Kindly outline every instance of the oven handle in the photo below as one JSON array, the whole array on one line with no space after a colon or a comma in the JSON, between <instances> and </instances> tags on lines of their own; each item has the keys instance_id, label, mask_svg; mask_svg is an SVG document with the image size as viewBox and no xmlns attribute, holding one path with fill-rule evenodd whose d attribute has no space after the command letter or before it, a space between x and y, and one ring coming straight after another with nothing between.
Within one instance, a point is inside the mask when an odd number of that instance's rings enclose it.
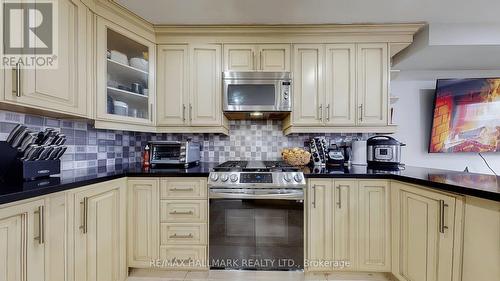
<instances>
[{"instance_id":1,"label":"oven handle","mask_svg":"<svg viewBox=\"0 0 500 281\"><path fill-rule=\"evenodd\" d=\"M237 193L225 192L221 190L210 190L209 194L209 198L214 199L265 199L288 200L304 200L304 194L303 190L297 190L292 192L284 193L277 192L270 190L258 190L261 191L257 194Z\"/></svg>"}]
</instances>

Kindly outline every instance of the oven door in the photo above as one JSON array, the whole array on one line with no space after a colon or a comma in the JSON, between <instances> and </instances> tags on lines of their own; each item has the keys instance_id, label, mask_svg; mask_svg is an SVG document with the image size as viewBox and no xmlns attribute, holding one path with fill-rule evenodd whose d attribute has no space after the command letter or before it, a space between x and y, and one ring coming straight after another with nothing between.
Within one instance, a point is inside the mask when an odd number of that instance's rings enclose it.
<instances>
[{"instance_id":1,"label":"oven door","mask_svg":"<svg viewBox=\"0 0 500 281\"><path fill-rule=\"evenodd\" d=\"M283 195L280 200L278 195L273 199L267 198L261 194L253 195L249 192L237 199L236 194L242 192L236 191L226 195L221 195L221 191L217 197L212 191L210 196L209 261L211 269L239 269L262 270L303 270L304 250L304 212L302 199L291 199L291 195Z\"/></svg>"},{"instance_id":2,"label":"oven door","mask_svg":"<svg viewBox=\"0 0 500 281\"><path fill-rule=\"evenodd\" d=\"M260 80L228 79L224 81L223 89L224 107L224 111L237 111L241 112L254 111L280 111L281 91L281 84L279 80Z\"/></svg>"}]
</instances>

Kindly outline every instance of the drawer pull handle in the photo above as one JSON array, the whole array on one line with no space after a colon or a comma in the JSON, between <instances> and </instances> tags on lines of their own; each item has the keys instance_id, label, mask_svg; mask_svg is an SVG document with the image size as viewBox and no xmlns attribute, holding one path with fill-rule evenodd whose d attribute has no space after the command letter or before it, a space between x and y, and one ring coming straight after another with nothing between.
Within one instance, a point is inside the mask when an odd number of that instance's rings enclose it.
<instances>
[{"instance_id":1,"label":"drawer pull handle","mask_svg":"<svg viewBox=\"0 0 500 281\"><path fill-rule=\"evenodd\" d=\"M171 188L173 189L169 189L172 191L194 191L194 188Z\"/></svg>"},{"instance_id":2,"label":"drawer pull handle","mask_svg":"<svg viewBox=\"0 0 500 281\"><path fill-rule=\"evenodd\" d=\"M180 239L185 238L192 238L194 237L192 233L190 233L187 235L179 235L176 233L172 235L171 234L170 238L176 238Z\"/></svg>"},{"instance_id":3,"label":"drawer pull handle","mask_svg":"<svg viewBox=\"0 0 500 281\"><path fill-rule=\"evenodd\" d=\"M181 211L183 212L177 211L174 211L170 212L170 214L175 215L191 215L195 212L191 211Z\"/></svg>"}]
</instances>

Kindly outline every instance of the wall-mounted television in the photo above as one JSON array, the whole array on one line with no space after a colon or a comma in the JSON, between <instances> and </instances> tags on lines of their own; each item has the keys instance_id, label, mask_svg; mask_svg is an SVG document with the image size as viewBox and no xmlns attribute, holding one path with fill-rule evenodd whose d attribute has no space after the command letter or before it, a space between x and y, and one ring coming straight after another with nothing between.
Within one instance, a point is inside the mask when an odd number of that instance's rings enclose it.
<instances>
[{"instance_id":1,"label":"wall-mounted television","mask_svg":"<svg viewBox=\"0 0 500 281\"><path fill-rule=\"evenodd\" d=\"M429 148L429 152L433 153L476 152L500 152L500 78L474 78L472 79L441 79L437 80L435 94L432 127Z\"/></svg>"}]
</instances>

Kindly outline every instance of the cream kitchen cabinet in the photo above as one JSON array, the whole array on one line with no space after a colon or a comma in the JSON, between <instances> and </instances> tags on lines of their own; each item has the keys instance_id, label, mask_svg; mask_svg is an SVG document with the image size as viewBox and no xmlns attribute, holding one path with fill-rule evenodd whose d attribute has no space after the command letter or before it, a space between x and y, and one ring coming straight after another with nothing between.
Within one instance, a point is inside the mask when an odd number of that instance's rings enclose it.
<instances>
[{"instance_id":1,"label":"cream kitchen cabinet","mask_svg":"<svg viewBox=\"0 0 500 281\"><path fill-rule=\"evenodd\" d=\"M355 63L356 59L356 49L355 44L328 44L325 48L326 63L325 66L325 99L324 103L325 117L324 121L327 126L352 126L356 125L356 67Z\"/></svg>"},{"instance_id":2,"label":"cream kitchen cabinet","mask_svg":"<svg viewBox=\"0 0 500 281\"><path fill-rule=\"evenodd\" d=\"M202 132L227 133L227 120L222 113L222 99L221 46L214 44L198 45L179 45L159 45L158 50L158 93L157 118L158 132Z\"/></svg>"},{"instance_id":3,"label":"cream kitchen cabinet","mask_svg":"<svg viewBox=\"0 0 500 281\"><path fill-rule=\"evenodd\" d=\"M68 239L69 224L68 209L69 208L66 193L62 192L63 193L57 193L45 197L45 201L43 226L45 247L45 281L61 281L70 280L67 267L69 254Z\"/></svg>"},{"instance_id":4,"label":"cream kitchen cabinet","mask_svg":"<svg viewBox=\"0 0 500 281\"><path fill-rule=\"evenodd\" d=\"M351 271L356 270L357 248L357 203L358 182L351 180L339 180L315 179L309 181L308 185L307 200L307 257L308 263L307 270L314 271L344 270Z\"/></svg>"},{"instance_id":5,"label":"cream kitchen cabinet","mask_svg":"<svg viewBox=\"0 0 500 281\"><path fill-rule=\"evenodd\" d=\"M383 126L387 125L388 115L388 78L389 70L388 47L386 43L374 43L370 44L357 44L357 85L358 115L358 124L361 126Z\"/></svg>"},{"instance_id":6,"label":"cream kitchen cabinet","mask_svg":"<svg viewBox=\"0 0 500 281\"><path fill-rule=\"evenodd\" d=\"M90 104L92 89L92 43L93 28L92 15L88 8L79 0L59 0L58 5L58 17L57 66L53 69L44 69L40 67L32 69L28 69L20 65L14 69L9 69L4 72L5 85L3 89L3 101L8 105L25 107L38 112L43 111L55 115L90 117L94 106Z\"/></svg>"},{"instance_id":7,"label":"cream kitchen cabinet","mask_svg":"<svg viewBox=\"0 0 500 281\"><path fill-rule=\"evenodd\" d=\"M224 44L224 71L290 71L290 44L262 44L258 45L244 44Z\"/></svg>"},{"instance_id":8,"label":"cream kitchen cabinet","mask_svg":"<svg viewBox=\"0 0 500 281\"><path fill-rule=\"evenodd\" d=\"M138 178L132 178L128 180L128 203L127 207L128 219L128 245L127 243L128 251L128 267L143 268L150 268L151 261L158 258L159 252L159 182L157 178L150 179Z\"/></svg>"},{"instance_id":9,"label":"cream kitchen cabinet","mask_svg":"<svg viewBox=\"0 0 500 281\"><path fill-rule=\"evenodd\" d=\"M101 280L120 281L125 280L127 275L126 264L126 183L126 179L119 179L93 185L80 190L75 191L71 197L73 199L74 213L73 219L74 221L73 233L74 237L74 281L80 281Z\"/></svg>"},{"instance_id":10,"label":"cream kitchen cabinet","mask_svg":"<svg viewBox=\"0 0 500 281\"><path fill-rule=\"evenodd\" d=\"M191 73L190 77L189 114L189 121L192 126L218 126L222 125L222 97L221 93L222 89L221 76L221 45L208 45L191 45L189 49L190 51L190 67Z\"/></svg>"},{"instance_id":11,"label":"cream kitchen cabinet","mask_svg":"<svg viewBox=\"0 0 500 281\"><path fill-rule=\"evenodd\" d=\"M158 78L157 82L158 86L157 107L157 122L158 126L184 126L189 125L188 113L189 107L189 58L187 45L160 45L158 48Z\"/></svg>"},{"instance_id":12,"label":"cream kitchen cabinet","mask_svg":"<svg viewBox=\"0 0 500 281\"><path fill-rule=\"evenodd\" d=\"M324 85L323 81L324 55L324 46L320 44L300 44L293 47L294 64L293 71L294 75L293 90L293 111L292 113L293 125L310 126L321 126L323 123Z\"/></svg>"},{"instance_id":13,"label":"cream kitchen cabinet","mask_svg":"<svg viewBox=\"0 0 500 281\"><path fill-rule=\"evenodd\" d=\"M462 264L463 268L459 266L454 266L455 272L462 270L461 281L479 281L500 280L500 244L500 202L470 196L466 196L464 209L463 258ZM456 227L456 234L460 233L460 228Z\"/></svg>"},{"instance_id":14,"label":"cream kitchen cabinet","mask_svg":"<svg viewBox=\"0 0 500 281\"><path fill-rule=\"evenodd\" d=\"M45 203L43 199L0 209L0 280L11 281L33 281L44 280L45 272L45 248L44 211Z\"/></svg>"},{"instance_id":15,"label":"cream kitchen cabinet","mask_svg":"<svg viewBox=\"0 0 500 281\"><path fill-rule=\"evenodd\" d=\"M67 256L67 212L66 195L62 192L42 198L17 204L4 208L0 208L0 252L2 256L0 260L0 280L54 281L63 281L67 280L66 260Z\"/></svg>"},{"instance_id":16,"label":"cream kitchen cabinet","mask_svg":"<svg viewBox=\"0 0 500 281\"><path fill-rule=\"evenodd\" d=\"M389 67L388 54L388 45L384 43L372 43L370 44L294 44L293 49L293 69L294 74L293 111L290 118L285 119L284 125L285 133L316 132L391 132L395 128L388 125L388 71Z\"/></svg>"},{"instance_id":17,"label":"cream kitchen cabinet","mask_svg":"<svg viewBox=\"0 0 500 281\"><path fill-rule=\"evenodd\" d=\"M389 182L385 180L359 180L358 213L358 240L358 265L360 271L390 272L391 266L390 213L390 205Z\"/></svg>"},{"instance_id":18,"label":"cream kitchen cabinet","mask_svg":"<svg viewBox=\"0 0 500 281\"><path fill-rule=\"evenodd\" d=\"M168 261L167 267L171 268L190 269L207 269L208 233L208 190L206 178L179 178L173 177L160 180L160 242L159 253L160 259Z\"/></svg>"},{"instance_id":19,"label":"cream kitchen cabinet","mask_svg":"<svg viewBox=\"0 0 500 281\"><path fill-rule=\"evenodd\" d=\"M458 263L455 257L459 256L461 243L455 243L460 235L455 227L457 220L461 221L462 217L461 198L432 191L412 185L395 182L391 185L392 193L392 203L393 207L392 218L392 237L393 246L392 272L399 280L424 281L444 281L461 280L456 269Z\"/></svg>"},{"instance_id":20,"label":"cream kitchen cabinet","mask_svg":"<svg viewBox=\"0 0 500 281\"><path fill-rule=\"evenodd\" d=\"M150 131L154 124L155 112L154 108L156 93L155 75L156 61L156 45L148 40L136 34L121 26L101 17L97 17L96 38L96 85L97 89L96 96L96 120L95 127L100 128L138 130Z\"/></svg>"}]
</instances>

